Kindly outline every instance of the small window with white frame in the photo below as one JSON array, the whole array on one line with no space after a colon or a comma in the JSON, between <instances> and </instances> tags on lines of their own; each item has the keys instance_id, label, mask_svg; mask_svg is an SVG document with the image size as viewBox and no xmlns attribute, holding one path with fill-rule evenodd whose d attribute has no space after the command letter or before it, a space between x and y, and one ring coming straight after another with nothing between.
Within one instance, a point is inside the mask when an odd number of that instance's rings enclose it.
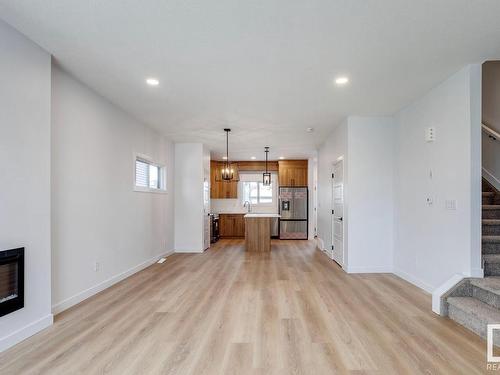
<instances>
[{"instance_id":1,"label":"small window with white frame","mask_svg":"<svg viewBox=\"0 0 500 375\"><path fill-rule=\"evenodd\" d=\"M273 195L272 184L267 186L263 185L263 182L255 181L242 181L243 187L243 202L248 201L252 204L273 204Z\"/></svg>"},{"instance_id":2,"label":"small window with white frame","mask_svg":"<svg viewBox=\"0 0 500 375\"><path fill-rule=\"evenodd\" d=\"M277 205L277 194L276 181L277 175L272 172L271 185L263 185L262 173L240 173L241 199L242 204L246 201L250 202L255 207L273 207Z\"/></svg>"},{"instance_id":3,"label":"small window with white frame","mask_svg":"<svg viewBox=\"0 0 500 375\"><path fill-rule=\"evenodd\" d=\"M144 192L166 192L166 170L165 166L155 163L152 159L145 155L136 154L134 159L135 163L134 184L134 190Z\"/></svg>"}]
</instances>

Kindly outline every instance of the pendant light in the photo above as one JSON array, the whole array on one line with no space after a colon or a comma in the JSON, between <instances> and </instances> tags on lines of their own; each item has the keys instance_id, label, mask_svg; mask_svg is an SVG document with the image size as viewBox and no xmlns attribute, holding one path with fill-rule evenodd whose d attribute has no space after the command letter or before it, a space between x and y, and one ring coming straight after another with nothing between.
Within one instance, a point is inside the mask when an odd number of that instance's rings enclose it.
<instances>
[{"instance_id":1,"label":"pendant light","mask_svg":"<svg viewBox=\"0 0 500 375\"><path fill-rule=\"evenodd\" d=\"M223 166L221 176L222 180L226 181L230 181L232 180L234 176L234 172L232 168L229 160L228 151L228 140L229 132L232 130L228 128L223 129L226 133L226 159Z\"/></svg>"},{"instance_id":2,"label":"pendant light","mask_svg":"<svg viewBox=\"0 0 500 375\"><path fill-rule=\"evenodd\" d=\"M265 149L266 158L265 163L265 171L263 174L263 185L266 186L270 186L271 184L271 173L268 172L268 159L269 147L266 146Z\"/></svg>"}]
</instances>

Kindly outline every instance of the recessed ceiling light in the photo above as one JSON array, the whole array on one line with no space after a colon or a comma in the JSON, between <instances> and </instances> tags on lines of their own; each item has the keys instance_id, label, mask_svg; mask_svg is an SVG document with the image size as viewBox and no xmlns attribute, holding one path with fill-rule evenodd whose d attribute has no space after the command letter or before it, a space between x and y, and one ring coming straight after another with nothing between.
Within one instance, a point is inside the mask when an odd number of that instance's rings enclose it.
<instances>
[{"instance_id":1,"label":"recessed ceiling light","mask_svg":"<svg viewBox=\"0 0 500 375\"><path fill-rule=\"evenodd\" d=\"M147 78L146 81L147 84L151 86L158 86L159 84L159 80L155 78Z\"/></svg>"},{"instance_id":2,"label":"recessed ceiling light","mask_svg":"<svg viewBox=\"0 0 500 375\"><path fill-rule=\"evenodd\" d=\"M286 158L284 156L280 156L279 159L282 160Z\"/></svg>"},{"instance_id":3,"label":"recessed ceiling light","mask_svg":"<svg viewBox=\"0 0 500 375\"><path fill-rule=\"evenodd\" d=\"M335 79L335 83L338 85L344 85L348 83L349 82L349 78L345 76L340 76Z\"/></svg>"},{"instance_id":4,"label":"recessed ceiling light","mask_svg":"<svg viewBox=\"0 0 500 375\"><path fill-rule=\"evenodd\" d=\"M223 156L222 158L223 160L227 160L227 156Z\"/></svg>"},{"instance_id":5,"label":"recessed ceiling light","mask_svg":"<svg viewBox=\"0 0 500 375\"><path fill-rule=\"evenodd\" d=\"M310 133L314 131L314 128L310 127L309 127L305 130Z\"/></svg>"},{"instance_id":6,"label":"recessed ceiling light","mask_svg":"<svg viewBox=\"0 0 500 375\"><path fill-rule=\"evenodd\" d=\"M251 159L252 160L256 160L256 157L255 156L251 156L250 160Z\"/></svg>"}]
</instances>

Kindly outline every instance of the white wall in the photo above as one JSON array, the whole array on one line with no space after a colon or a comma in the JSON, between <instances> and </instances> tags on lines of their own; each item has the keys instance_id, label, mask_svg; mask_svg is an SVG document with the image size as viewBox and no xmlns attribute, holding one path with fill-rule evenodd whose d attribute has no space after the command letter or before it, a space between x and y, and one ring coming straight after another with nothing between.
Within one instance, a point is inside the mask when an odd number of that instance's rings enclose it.
<instances>
[{"instance_id":1,"label":"white wall","mask_svg":"<svg viewBox=\"0 0 500 375\"><path fill-rule=\"evenodd\" d=\"M490 138L486 132L482 132L482 162L483 174L486 179L494 186L500 190L500 139L494 140Z\"/></svg>"},{"instance_id":2,"label":"white wall","mask_svg":"<svg viewBox=\"0 0 500 375\"><path fill-rule=\"evenodd\" d=\"M487 61L482 66L482 122L500 134L500 61Z\"/></svg>"},{"instance_id":3,"label":"white wall","mask_svg":"<svg viewBox=\"0 0 500 375\"><path fill-rule=\"evenodd\" d=\"M206 181L208 189L206 198L204 198L204 214L208 215L211 211L210 187L210 160L211 162L210 149L205 145L203 145L203 178L204 184Z\"/></svg>"},{"instance_id":4,"label":"white wall","mask_svg":"<svg viewBox=\"0 0 500 375\"><path fill-rule=\"evenodd\" d=\"M345 197L346 201L344 218L346 247L345 268L348 272L370 272L391 271L426 290L431 292L455 275L481 276L481 97L481 69L479 65L471 65L458 72L414 103L401 110L392 118L372 118L350 117L335 129L319 150L318 175L318 228L319 246L325 248L331 246L331 178L332 164L340 156L345 156ZM436 130L436 140L432 143L425 142L425 130L432 125ZM445 209L445 200L457 200L457 210ZM433 201L432 206L427 203L427 197Z\"/></svg>"},{"instance_id":5,"label":"white wall","mask_svg":"<svg viewBox=\"0 0 500 375\"><path fill-rule=\"evenodd\" d=\"M318 176L319 183L318 196L318 235L322 249L329 249L332 243L331 211L332 207L332 173L333 165L340 157L344 157L344 268L348 273L369 272L391 272L393 267L394 209L394 143L395 127L394 120L389 117L349 117L334 131L321 147L319 151Z\"/></svg>"},{"instance_id":6,"label":"white wall","mask_svg":"<svg viewBox=\"0 0 500 375\"><path fill-rule=\"evenodd\" d=\"M318 160L317 155L313 157L308 159L308 192L309 196L308 235L308 239L314 239L316 234L317 222L317 183L318 185L317 176L317 168Z\"/></svg>"},{"instance_id":7,"label":"white wall","mask_svg":"<svg viewBox=\"0 0 500 375\"><path fill-rule=\"evenodd\" d=\"M153 130L137 121L99 95L54 65L52 77L52 183L53 299L54 311L58 312L82 300L126 276L148 265L161 255L173 250L173 178L174 158L173 145ZM134 169L134 153L146 154L167 167L167 194L137 192L133 191ZM94 270L95 262L99 262L99 271Z\"/></svg>"},{"instance_id":8,"label":"white wall","mask_svg":"<svg viewBox=\"0 0 500 375\"><path fill-rule=\"evenodd\" d=\"M348 117L348 166L347 181L348 189L346 189L348 208L348 239L349 237L347 272L351 273L360 272L392 272L393 266L394 228L394 171L395 123L391 117Z\"/></svg>"},{"instance_id":9,"label":"white wall","mask_svg":"<svg viewBox=\"0 0 500 375\"><path fill-rule=\"evenodd\" d=\"M205 214L203 200L203 182L206 172L206 155L208 151L201 143L175 143L175 185L174 189L175 193L175 252L203 252L203 220Z\"/></svg>"},{"instance_id":10,"label":"white wall","mask_svg":"<svg viewBox=\"0 0 500 375\"><path fill-rule=\"evenodd\" d=\"M500 133L500 61L490 61L482 64L482 122L492 129ZM482 138L482 164L484 177L498 189L500 189L500 140L495 141L489 138L488 134L483 131Z\"/></svg>"},{"instance_id":11,"label":"white wall","mask_svg":"<svg viewBox=\"0 0 500 375\"><path fill-rule=\"evenodd\" d=\"M397 113L396 118L398 124L397 145L396 219L395 272L401 276L430 292L457 273L468 275L480 273L480 173L480 160L478 143L480 139L480 66L474 65L464 68L414 103ZM436 127L436 142L426 143L424 137L425 129L430 126ZM445 200L457 200L457 210L445 210ZM430 207L425 200L432 197L433 203Z\"/></svg>"},{"instance_id":12,"label":"white wall","mask_svg":"<svg viewBox=\"0 0 500 375\"><path fill-rule=\"evenodd\" d=\"M345 190L347 195L349 190L347 178L348 176L348 165L349 161L347 153L347 132L348 125L347 120L335 128L332 133L325 141L318 151L317 176L318 183L317 194L318 199L317 206L317 232L320 248L324 250L331 247L332 242L331 225L332 193L332 181L331 176L333 168L333 163L340 157L345 157L344 162ZM348 205L344 206L344 232L347 233L348 229L348 216ZM344 236L344 246L347 247L348 240L347 236Z\"/></svg>"},{"instance_id":13,"label":"white wall","mask_svg":"<svg viewBox=\"0 0 500 375\"><path fill-rule=\"evenodd\" d=\"M2 50L0 57L0 251L18 247L25 247L25 308L0 318L0 352L51 324L52 320L51 310L50 217L50 83L51 60L50 55L0 20L0 45Z\"/></svg>"}]
</instances>

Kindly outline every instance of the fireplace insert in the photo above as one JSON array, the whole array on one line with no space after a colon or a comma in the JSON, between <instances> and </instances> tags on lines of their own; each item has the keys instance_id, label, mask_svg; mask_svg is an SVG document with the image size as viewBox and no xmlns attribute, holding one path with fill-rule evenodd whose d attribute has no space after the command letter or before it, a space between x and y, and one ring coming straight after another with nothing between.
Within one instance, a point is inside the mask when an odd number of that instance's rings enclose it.
<instances>
[{"instance_id":1,"label":"fireplace insert","mask_svg":"<svg viewBox=\"0 0 500 375\"><path fill-rule=\"evenodd\" d=\"M13 250L0 251L0 316L3 316L24 307L24 248L11 249Z\"/></svg>"}]
</instances>

